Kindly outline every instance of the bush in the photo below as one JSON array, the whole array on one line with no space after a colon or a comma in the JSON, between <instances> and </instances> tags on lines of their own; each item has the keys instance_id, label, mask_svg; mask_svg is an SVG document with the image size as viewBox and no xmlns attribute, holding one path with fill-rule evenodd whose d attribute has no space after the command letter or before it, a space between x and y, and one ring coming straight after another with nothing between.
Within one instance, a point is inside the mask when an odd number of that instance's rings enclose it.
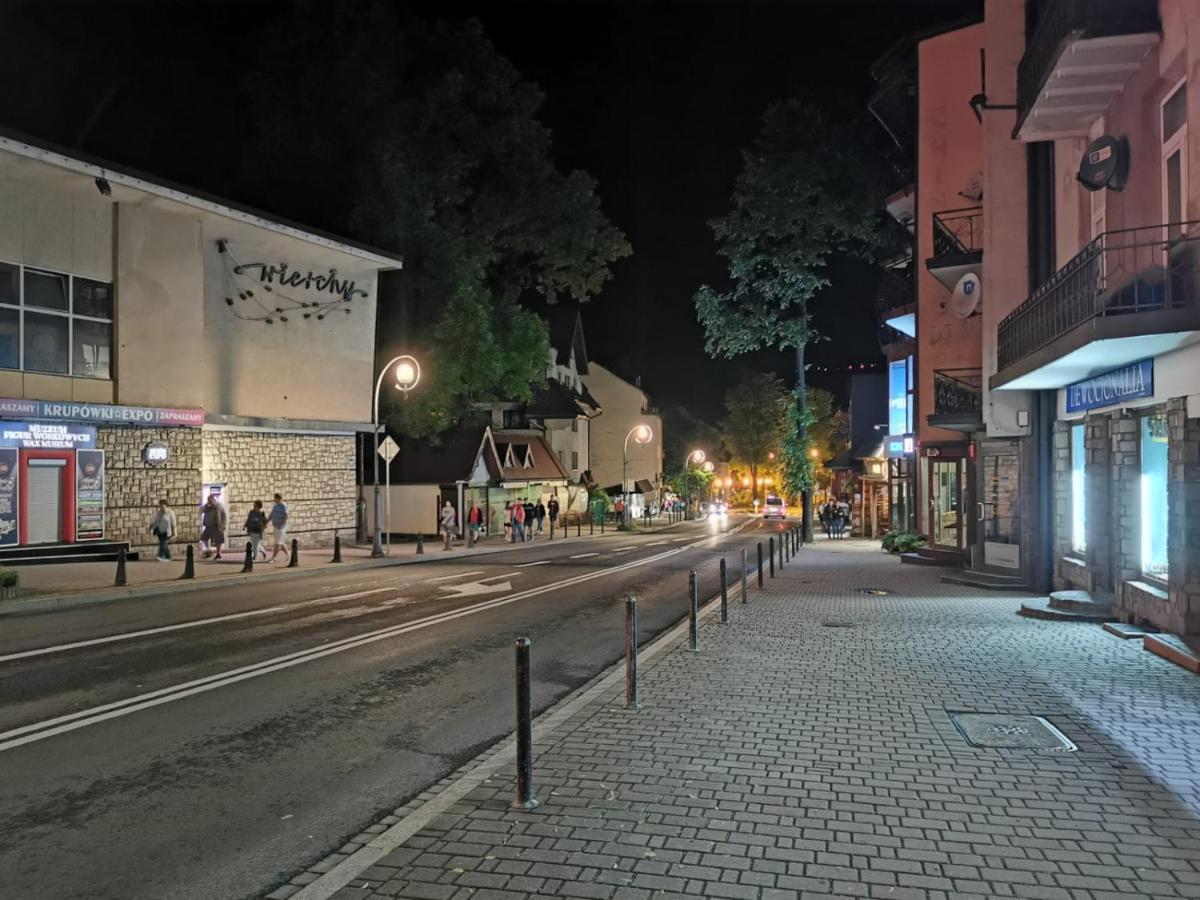
<instances>
[{"instance_id":1,"label":"bush","mask_svg":"<svg viewBox=\"0 0 1200 900\"><path fill-rule=\"evenodd\" d=\"M9 569L0 569L0 587L9 588L17 586L19 580L19 576L17 572Z\"/></svg>"},{"instance_id":2,"label":"bush","mask_svg":"<svg viewBox=\"0 0 1200 900\"><path fill-rule=\"evenodd\" d=\"M906 553L915 550L926 543L926 535L910 531L894 531L888 533L882 540L882 550L893 553Z\"/></svg>"}]
</instances>

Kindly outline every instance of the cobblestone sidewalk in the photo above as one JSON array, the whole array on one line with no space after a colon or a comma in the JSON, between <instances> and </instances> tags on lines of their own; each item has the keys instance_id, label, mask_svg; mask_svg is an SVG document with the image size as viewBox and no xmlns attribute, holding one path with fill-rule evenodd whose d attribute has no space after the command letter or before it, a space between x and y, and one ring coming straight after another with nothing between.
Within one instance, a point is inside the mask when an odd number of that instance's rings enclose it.
<instances>
[{"instance_id":1,"label":"cobblestone sidewalk","mask_svg":"<svg viewBox=\"0 0 1200 900\"><path fill-rule=\"evenodd\" d=\"M512 766L506 764L335 895L338 900L393 897L504 900L526 897L599 898L603 900L689 896L755 900L825 896L899 898L1010 897L1085 900L1138 897L1200 897L1200 679L1096 627L1026 620L1015 615L1021 600L939 583L937 570L905 566L861 542L810 547L747 606L733 604L731 625L705 622L698 655L679 642L641 670L642 710L628 713L616 684L540 740L535 761L535 789L541 808L514 813ZM1043 715L1078 747L1077 752L979 749L964 741L949 715L964 712ZM286 897L299 889L294 883L270 896Z\"/></svg>"}]
</instances>

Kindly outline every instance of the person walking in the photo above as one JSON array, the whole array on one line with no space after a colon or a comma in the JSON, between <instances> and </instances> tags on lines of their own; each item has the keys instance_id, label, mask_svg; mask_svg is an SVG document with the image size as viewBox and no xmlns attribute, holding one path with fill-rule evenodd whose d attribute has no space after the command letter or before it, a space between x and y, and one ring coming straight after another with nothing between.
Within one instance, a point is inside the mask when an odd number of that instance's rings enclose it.
<instances>
[{"instance_id":1,"label":"person walking","mask_svg":"<svg viewBox=\"0 0 1200 900\"><path fill-rule=\"evenodd\" d=\"M525 515L524 506L519 500L513 502L512 506L513 512L513 538L514 542L524 542L525 538Z\"/></svg>"},{"instance_id":2,"label":"person walking","mask_svg":"<svg viewBox=\"0 0 1200 900\"><path fill-rule=\"evenodd\" d=\"M274 533L274 546L271 558L272 563L281 551L287 552L286 545L289 516L288 507L280 493L274 493L274 503L268 517Z\"/></svg>"},{"instance_id":3,"label":"person walking","mask_svg":"<svg viewBox=\"0 0 1200 900\"><path fill-rule=\"evenodd\" d=\"M478 505L473 499L467 518L469 538L469 546L473 546L477 543L484 518L483 512Z\"/></svg>"},{"instance_id":4,"label":"person walking","mask_svg":"<svg viewBox=\"0 0 1200 900\"><path fill-rule=\"evenodd\" d=\"M536 523L536 530L538 535L543 534L543 525L547 510L540 496L534 508L534 515Z\"/></svg>"},{"instance_id":5,"label":"person walking","mask_svg":"<svg viewBox=\"0 0 1200 900\"><path fill-rule=\"evenodd\" d=\"M176 530L176 517L165 498L160 500L158 506L149 523L149 530L158 540L157 560L167 562L171 560L169 542Z\"/></svg>"},{"instance_id":6,"label":"person walking","mask_svg":"<svg viewBox=\"0 0 1200 900\"><path fill-rule=\"evenodd\" d=\"M534 536L535 514L535 506L529 498L526 498L523 505L525 515L524 519L526 534L526 540L532 540Z\"/></svg>"},{"instance_id":7,"label":"person walking","mask_svg":"<svg viewBox=\"0 0 1200 900\"><path fill-rule=\"evenodd\" d=\"M256 560L261 555L265 561L268 555L266 549L263 545L263 539L267 520L261 500L255 500L245 520L244 527L251 543L251 558Z\"/></svg>"},{"instance_id":8,"label":"person walking","mask_svg":"<svg viewBox=\"0 0 1200 900\"><path fill-rule=\"evenodd\" d=\"M218 502L215 494L210 494L203 509L202 524L202 539L208 547L215 551L213 558L217 560L221 560L221 549L225 541L225 533L227 525L227 514L223 505Z\"/></svg>"},{"instance_id":9,"label":"person walking","mask_svg":"<svg viewBox=\"0 0 1200 900\"><path fill-rule=\"evenodd\" d=\"M552 535L558 518L560 506L556 495L552 495L547 504L547 514L550 520L551 531Z\"/></svg>"},{"instance_id":10,"label":"person walking","mask_svg":"<svg viewBox=\"0 0 1200 900\"><path fill-rule=\"evenodd\" d=\"M444 550L448 550L452 549L452 542L457 530L457 525L456 512L450 501L446 500L443 506L440 519L441 525L441 532L444 542Z\"/></svg>"}]
</instances>

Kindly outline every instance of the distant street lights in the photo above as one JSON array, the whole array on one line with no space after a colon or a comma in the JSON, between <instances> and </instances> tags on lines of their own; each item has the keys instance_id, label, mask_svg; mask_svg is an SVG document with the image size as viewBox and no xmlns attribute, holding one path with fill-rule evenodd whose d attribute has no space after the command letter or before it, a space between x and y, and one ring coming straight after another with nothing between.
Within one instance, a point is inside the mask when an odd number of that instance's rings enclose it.
<instances>
[{"instance_id":1,"label":"distant street lights","mask_svg":"<svg viewBox=\"0 0 1200 900\"><path fill-rule=\"evenodd\" d=\"M653 432L650 426L643 423L635 426L628 432L625 438L623 448L622 489L622 496L624 508L622 515L622 524L627 526L629 522L629 503L627 485L627 467L628 445L631 436L639 444L647 444L653 439Z\"/></svg>"},{"instance_id":2,"label":"distant street lights","mask_svg":"<svg viewBox=\"0 0 1200 900\"><path fill-rule=\"evenodd\" d=\"M395 380L394 388L400 391L405 398L420 380L420 366L416 359L410 355L404 354L391 359L381 370L376 383L373 402L374 462L374 530L372 557L381 557L383 553L380 524L382 516L382 505L379 481L379 404L380 392L384 378L390 368L395 367ZM390 534L390 519L387 526Z\"/></svg>"}]
</instances>

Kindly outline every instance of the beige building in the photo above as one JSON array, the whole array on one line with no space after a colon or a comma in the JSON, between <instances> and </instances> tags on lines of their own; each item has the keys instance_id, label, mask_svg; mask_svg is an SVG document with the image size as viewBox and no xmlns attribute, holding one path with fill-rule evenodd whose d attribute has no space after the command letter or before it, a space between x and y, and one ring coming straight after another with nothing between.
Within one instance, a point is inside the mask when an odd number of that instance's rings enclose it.
<instances>
[{"instance_id":1,"label":"beige building","mask_svg":"<svg viewBox=\"0 0 1200 900\"><path fill-rule=\"evenodd\" d=\"M216 492L228 510L231 540L237 539L251 502L281 492L289 504L291 533L305 544L329 543L336 531L351 535L355 527L355 432L370 428L377 273L401 265L399 259L97 161L77 158L22 137L0 135L0 505L0 547L116 541L143 548L153 543L147 525L158 498L165 497L179 515L178 543L197 541L200 498Z\"/></svg>"},{"instance_id":2,"label":"beige building","mask_svg":"<svg viewBox=\"0 0 1200 900\"><path fill-rule=\"evenodd\" d=\"M661 491L663 468L662 420L651 405L649 397L639 386L629 383L598 363L589 361L587 374L582 377L583 384L604 412L590 423L590 462L594 481L602 488L614 493L629 492L632 516L639 515L643 504L656 504ZM642 445L628 435L639 425L648 425L652 432L651 441Z\"/></svg>"}]
</instances>

